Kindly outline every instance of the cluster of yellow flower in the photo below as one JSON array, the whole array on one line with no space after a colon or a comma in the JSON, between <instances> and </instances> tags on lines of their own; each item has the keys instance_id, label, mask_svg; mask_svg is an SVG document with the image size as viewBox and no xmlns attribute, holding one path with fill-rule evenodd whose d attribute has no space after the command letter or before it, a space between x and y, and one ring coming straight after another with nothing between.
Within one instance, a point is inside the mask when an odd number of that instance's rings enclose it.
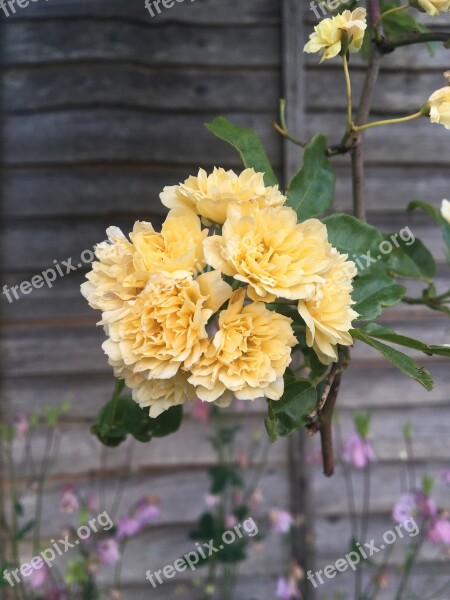
<instances>
[{"instance_id":1,"label":"cluster of yellow flower","mask_svg":"<svg viewBox=\"0 0 450 600\"><path fill-rule=\"evenodd\" d=\"M334 17L324 19L315 28L304 48L305 53L318 53L322 56L321 61L334 58L344 51L343 45L346 41L345 49L349 52L353 53L361 50L367 25L367 12L365 8L358 8L353 11L346 10ZM416 116L429 116L432 123L442 124L446 129L450 129L450 86L448 85L433 93ZM417 7L432 16L436 16L443 12L450 12L450 0L417 0ZM408 8L407 4L400 8Z\"/></svg>"},{"instance_id":2,"label":"cluster of yellow flower","mask_svg":"<svg viewBox=\"0 0 450 600\"><path fill-rule=\"evenodd\" d=\"M247 168L239 175L223 169L215 169L209 176L203 169L180 185L166 187L161 195L162 204L171 209L159 234L150 223L137 222L128 239L117 227L108 228L108 240L96 246L96 259L81 291L92 307L103 312L101 322L108 337L103 347L116 376L124 379L139 404L150 409L150 416L155 417L170 407L195 397L224 406L234 397L245 400L262 397L277 400L283 395L285 371L291 361L292 348L297 345L291 319L277 311L277 300L297 306L305 325L307 342L325 365L337 360L337 345L352 345L351 322L357 315L352 308L352 280L356 273L356 266L329 244L326 226L314 218L298 224L295 211L284 205L286 199L277 186L265 187L263 174Z\"/></svg>"}]
</instances>

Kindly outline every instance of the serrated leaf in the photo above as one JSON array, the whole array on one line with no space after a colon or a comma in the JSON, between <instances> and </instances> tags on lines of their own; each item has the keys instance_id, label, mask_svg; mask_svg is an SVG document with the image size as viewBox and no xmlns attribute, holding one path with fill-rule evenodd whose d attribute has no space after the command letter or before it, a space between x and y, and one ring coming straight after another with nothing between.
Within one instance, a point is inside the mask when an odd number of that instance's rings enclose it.
<instances>
[{"instance_id":1,"label":"serrated leaf","mask_svg":"<svg viewBox=\"0 0 450 600\"><path fill-rule=\"evenodd\" d=\"M217 117L214 121L206 124L207 129L219 138L231 144L239 153L246 168L254 168L255 171L264 173L264 181L267 186L271 186L278 185L278 180L273 170L266 152L260 139L252 129L243 127L236 126L227 119L223 117Z\"/></svg>"},{"instance_id":2,"label":"serrated leaf","mask_svg":"<svg viewBox=\"0 0 450 600\"><path fill-rule=\"evenodd\" d=\"M317 400L317 393L316 388L312 386L310 381L306 380L298 380L285 386L285 393L279 401L269 401L269 411L268 416L265 421L266 428L271 441L275 441L280 437L287 436L306 425L306 417L315 408Z\"/></svg>"},{"instance_id":3,"label":"serrated leaf","mask_svg":"<svg viewBox=\"0 0 450 600\"><path fill-rule=\"evenodd\" d=\"M422 385L426 390L431 391L434 387L434 383L429 372L425 369L418 366L413 359L401 352L379 341L374 339L368 335L361 329L351 329L350 333L352 337L361 341L372 347L382 354L385 358L401 371Z\"/></svg>"},{"instance_id":4,"label":"serrated leaf","mask_svg":"<svg viewBox=\"0 0 450 600\"><path fill-rule=\"evenodd\" d=\"M328 145L326 136L318 133L308 144L304 149L302 165L289 184L287 193L288 203L297 213L300 220L304 220L321 215L332 206L335 190L335 173L326 154L326 150Z\"/></svg>"}]
</instances>

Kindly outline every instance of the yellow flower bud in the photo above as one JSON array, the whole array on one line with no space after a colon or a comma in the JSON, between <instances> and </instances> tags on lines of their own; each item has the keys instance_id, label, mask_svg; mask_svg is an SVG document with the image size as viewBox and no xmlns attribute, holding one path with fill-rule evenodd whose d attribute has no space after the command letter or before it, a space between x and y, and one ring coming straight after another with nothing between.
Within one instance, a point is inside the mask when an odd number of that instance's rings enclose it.
<instances>
[{"instance_id":1,"label":"yellow flower bud","mask_svg":"<svg viewBox=\"0 0 450 600\"><path fill-rule=\"evenodd\" d=\"M366 9L362 8L358 8L352 12L348 10L332 18L324 19L320 24L315 27L314 33L311 34L309 42L304 46L304 51L308 53L314 53L318 52L322 54L322 60L330 59L338 55L341 52L344 35L345 33L349 41L348 52L356 52L361 49L363 42L365 29L367 28L366 15Z\"/></svg>"},{"instance_id":2,"label":"yellow flower bud","mask_svg":"<svg viewBox=\"0 0 450 600\"><path fill-rule=\"evenodd\" d=\"M450 129L450 85L440 89L433 93L429 99L430 113L430 118L432 123L437 123L443 125L446 129Z\"/></svg>"},{"instance_id":3,"label":"yellow flower bud","mask_svg":"<svg viewBox=\"0 0 450 600\"><path fill-rule=\"evenodd\" d=\"M429 15L432 16L437 16L441 13L450 11L450 0L417 0L418 7Z\"/></svg>"},{"instance_id":4,"label":"yellow flower bud","mask_svg":"<svg viewBox=\"0 0 450 600\"><path fill-rule=\"evenodd\" d=\"M450 224L450 202L447 200L445 198L442 202L441 209L441 214L444 219Z\"/></svg>"}]
</instances>

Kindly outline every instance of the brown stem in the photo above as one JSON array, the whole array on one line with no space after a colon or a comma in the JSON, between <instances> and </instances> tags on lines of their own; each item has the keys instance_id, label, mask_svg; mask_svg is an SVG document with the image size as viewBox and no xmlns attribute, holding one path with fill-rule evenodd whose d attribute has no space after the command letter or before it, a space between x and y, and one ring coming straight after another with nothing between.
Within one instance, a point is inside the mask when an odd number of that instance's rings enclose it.
<instances>
[{"instance_id":1,"label":"brown stem","mask_svg":"<svg viewBox=\"0 0 450 600\"><path fill-rule=\"evenodd\" d=\"M386 38L382 38L376 41L376 46L382 54L387 54L395 50L396 48L404 46L419 44L434 42L450 43L450 32L427 32L425 33L413 33L393 39Z\"/></svg>"},{"instance_id":2,"label":"brown stem","mask_svg":"<svg viewBox=\"0 0 450 600\"><path fill-rule=\"evenodd\" d=\"M322 416L320 431L323 462L324 474L327 477L331 477L334 473L334 460L333 437L333 416L342 377L342 370L334 378Z\"/></svg>"},{"instance_id":3,"label":"brown stem","mask_svg":"<svg viewBox=\"0 0 450 600\"><path fill-rule=\"evenodd\" d=\"M361 220L366 221L366 215L364 197L364 165L363 144L362 133L355 136L354 146L351 151L352 177L353 191L353 210L354 216Z\"/></svg>"}]
</instances>

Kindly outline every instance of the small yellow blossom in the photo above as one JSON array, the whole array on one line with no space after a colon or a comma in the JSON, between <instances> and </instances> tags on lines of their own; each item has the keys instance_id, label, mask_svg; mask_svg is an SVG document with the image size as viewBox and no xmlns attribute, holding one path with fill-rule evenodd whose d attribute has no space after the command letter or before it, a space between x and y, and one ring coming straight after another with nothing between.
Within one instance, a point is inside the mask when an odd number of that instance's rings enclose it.
<instances>
[{"instance_id":1,"label":"small yellow blossom","mask_svg":"<svg viewBox=\"0 0 450 600\"><path fill-rule=\"evenodd\" d=\"M197 177L191 175L184 183L174 186L166 186L160 196L162 202L167 208L186 207L200 215L210 223L223 224L226 218L227 209L230 204L244 204L250 202L256 203L260 207L283 205L286 199L279 190L277 186L265 187L263 173L255 172L253 168L248 168L238 175L231 170L226 171L222 168L214 168L213 172L209 175L201 168Z\"/></svg>"},{"instance_id":2,"label":"small yellow blossom","mask_svg":"<svg viewBox=\"0 0 450 600\"><path fill-rule=\"evenodd\" d=\"M450 0L417 0L419 8L431 16L437 16L441 13L450 12Z\"/></svg>"},{"instance_id":3,"label":"small yellow blossom","mask_svg":"<svg viewBox=\"0 0 450 600\"><path fill-rule=\"evenodd\" d=\"M432 123L437 123L443 125L446 129L450 129L450 86L447 86L438 90L432 94L428 101L430 108L430 118Z\"/></svg>"},{"instance_id":4,"label":"small yellow blossom","mask_svg":"<svg viewBox=\"0 0 450 600\"><path fill-rule=\"evenodd\" d=\"M291 360L291 349L297 342L291 327L291 319L267 309L263 303L251 303L244 306L245 290L241 289L233 293L227 309L220 313L217 333L213 337L205 353L191 368L192 374L188 381L195 386L197 395L204 401L214 402L221 398L225 402L233 396L241 400L251 400L262 397L278 400L282 396L284 388L283 375Z\"/></svg>"},{"instance_id":5,"label":"small yellow blossom","mask_svg":"<svg viewBox=\"0 0 450 600\"><path fill-rule=\"evenodd\" d=\"M348 51L352 52L356 52L361 49L363 42L365 29L367 28L366 15L366 8L358 8L352 12L346 10L334 17L324 19L315 27L314 32L310 35L310 39L304 47L304 51L308 53L322 53L322 60L330 59L338 55L342 49L342 42L344 33L348 35L349 44Z\"/></svg>"},{"instance_id":6,"label":"small yellow blossom","mask_svg":"<svg viewBox=\"0 0 450 600\"><path fill-rule=\"evenodd\" d=\"M450 224L450 202L447 200L445 198L442 202L441 209L441 214L444 219Z\"/></svg>"},{"instance_id":7,"label":"small yellow blossom","mask_svg":"<svg viewBox=\"0 0 450 600\"><path fill-rule=\"evenodd\" d=\"M351 297L352 280L356 275L356 268L353 262L347 261L347 255L341 255L336 252L334 256L334 264L325 283L316 285L314 292L309 298L300 301L298 307L299 313L304 320L307 328L306 335L307 345L313 348L322 364L329 364L338 360L337 345L349 346L354 342L349 332L352 326L352 322L358 315L351 307L354 303Z\"/></svg>"},{"instance_id":8,"label":"small yellow blossom","mask_svg":"<svg viewBox=\"0 0 450 600\"><path fill-rule=\"evenodd\" d=\"M211 266L238 280L249 284L249 295L251 299L271 302L277 297L296 300L306 298L311 292L311 284L322 282L332 265L331 246L328 242L326 226L316 219L310 219L298 225L296 212L288 207L281 207L252 210L248 207L237 206L230 209L222 231L222 236L212 236L207 238L204 243L205 258Z\"/></svg>"}]
</instances>

